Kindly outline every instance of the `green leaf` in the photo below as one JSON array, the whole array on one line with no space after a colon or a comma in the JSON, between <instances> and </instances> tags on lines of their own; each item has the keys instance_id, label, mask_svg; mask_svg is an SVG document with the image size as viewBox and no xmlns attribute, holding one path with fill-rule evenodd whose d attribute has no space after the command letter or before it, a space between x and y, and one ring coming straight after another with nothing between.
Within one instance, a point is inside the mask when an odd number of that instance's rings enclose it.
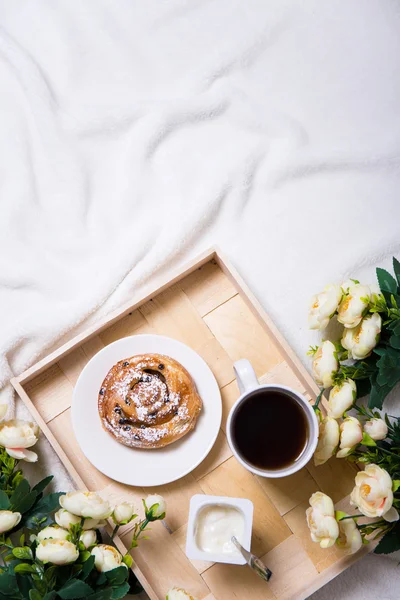
<instances>
[{"instance_id":1,"label":"green leaf","mask_svg":"<svg viewBox=\"0 0 400 600\"><path fill-rule=\"evenodd\" d=\"M396 334L392 334L389 340L389 342L392 348L399 349L400 351L400 336Z\"/></svg>"},{"instance_id":2,"label":"green leaf","mask_svg":"<svg viewBox=\"0 0 400 600\"><path fill-rule=\"evenodd\" d=\"M93 590L88 584L83 581L76 579L72 579L65 584L59 591L58 589L58 595L64 600L70 600L84 598L88 597L93 591Z\"/></svg>"},{"instance_id":3,"label":"green leaf","mask_svg":"<svg viewBox=\"0 0 400 600\"><path fill-rule=\"evenodd\" d=\"M20 528L25 527L32 529L36 529L38 520L45 519L41 524L42 527L51 522L50 514L59 508L59 497L65 493L63 492L58 492L56 493L48 494L39 500L23 517L20 524Z\"/></svg>"},{"instance_id":4,"label":"green leaf","mask_svg":"<svg viewBox=\"0 0 400 600\"><path fill-rule=\"evenodd\" d=\"M388 554L400 549L400 527L398 523L395 528L385 534L375 549L375 553L380 554Z\"/></svg>"},{"instance_id":5,"label":"green leaf","mask_svg":"<svg viewBox=\"0 0 400 600\"><path fill-rule=\"evenodd\" d=\"M24 497L22 498L13 506L14 510L23 514L30 510L35 503L35 502L37 498L37 492L33 491L32 491Z\"/></svg>"},{"instance_id":6,"label":"green leaf","mask_svg":"<svg viewBox=\"0 0 400 600\"><path fill-rule=\"evenodd\" d=\"M129 554L125 554L122 559L124 564L126 564L128 568L132 568L131 567L133 563L133 559L131 555Z\"/></svg>"},{"instance_id":7,"label":"green leaf","mask_svg":"<svg viewBox=\"0 0 400 600\"><path fill-rule=\"evenodd\" d=\"M394 256L393 258L393 269L396 276L397 282L400 287L400 263Z\"/></svg>"},{"instance_id":8,"label":"green leaf","mask_svg":"<svg viewBox=\"0 0 400 600\"><path fill-rule=\"evenodd\" d=\"M34 491L36 491L38 495L42 493L47 486L52 480L54 476L52 475L51 475L47 477L38 482L32 489Z\"/></svg>"},{"instance_id":9,"label":"green leaf","mask_svg":"<svg viewBox=\"0 0 400 600\"><path fill-rule=\"evenodd\" d=\"M14 594L17 587L16 579L14 575L6 572L2 572L4 573L0 573L0 592L6 596L9 596Z\"/></svg>"},{"instance_id":10,"label":"green leaf","mask_svg":"<svg viewBox=\"0 0 400 600\"><path fill-rule=\"evenodd\" d=\"M400 487L400 480L393 480L392 483L392 489L393 493L397 491Z\"/></svg>"},{"instance_id":11,"label":"green leaf","mask_svg":"<svg viewBox=\"0 0 400 600\"><path fill-rule=\"evenodd\" d=\"M23 575L19 574L16 574L16 580L18 587L19 590L21 594L22 598L29 598L29 592L32 587L32 583L30 578L27 574Z\"/></svg>"},{"instance_id":12,"label":"green leaf","mask_svg":"<svg viewBox=\"0 0 400 600\"><path fill-rule=\"evenodd\" d=\"M120 566L105 573L107 580L113 585L119 585L126 581L128 577L128 569L124 566Z\"/></svg>"},{"instance_id":13,"label":"green leaf","mask_svg":"<svg viewBox=\"0 0 400 600\"><path fill-rule=\"evenodd\" d=\"M100 586L107 582L107 578L105 573L104 572L101 572L100 574L99 572L96 583L99 587Z\"/></svg>"},{"instance_id":14,"label":"green leaf","mask_svg":"<svg viewBox=\"0 0 400 600\"><path fill-rule=\"evenodd\" d=\"M130 589L130 585L127 582L117 587L114 587L112 591L111 599L114 600L118 600L124 598L128 593Z\"/></svg>"},{"instance_id":15,"label":"green leaf","mask_svg":"<svg viewBox=\"0 0 400 600\"><path fill-rule=\"evenodd\" d=\"M31 565L27 563L22 563L15 565L14 570L15 573L36 573L36 569Z\"/></svg>"},{"instance_id":16,"label":"green leaf","mask_svg":"<svg viewBox=\"0 0 400 600\"><path fill-rule=\"evenodd\" d=\"M57 592L55 591L51 591L47 593L46 594L43 598L43 600L55 600L57 597Z\"/></svg>"},{"instance_id":17,"label":"green leaf","mask_svg":"<svg viewBox=\"0 0 400 600\"><path fill-rule=\"evenodd\" d=\"M376 269L376 273L380 289L385 295L385 292L389 294L396 294L397 290L397 282L389 272L379 267Z\"/></svg>"},{"instance_id":18,"label":"green leaf","mask_svg":"<svg viewBox=\"0 0 400 600\"><path fill-rule=\"evenodd\" d=\"M9 509L10 503L8 496L3 490L0 490L0 510L5 510Z\"/></svg>"},{"instance_id":19,"label":"green leaf","mask_svg":"<svg viewBox=\"0 0 400 600\"><path fill-rule=\"evenodd\" d=\"M33 555L31 549L27 546L23 546L25 547L17 547L13 548L12 553L17 559L24 560L33 560Z\"/></svg>"},{"instance_id":20,"label":"green leaf","mask_svg":"<svg viewBox=\"0 0 400 600\"><path fill-rule=\"evenodd\" d=\"M105 588L93 594L88 597L88 600L111 600L112 596L112 588Z\"/></svg>"},{"instance_id":21,"label":"green leaf","mask_svg":"<svg viewBox=\"0 0 400 600\"><path fill-rule=\"evenodd\" d=\"M35 589L31 589L29 593L29 600L42 600L42 597L40 593Z\"/></svg>"},{"instance_id":22,"label":"green leaf","mask_svg":"<svg viewBox=\"0 0 400 600\"><path fill-rule=\"evenodd\" d=\"M10 503L13 507L17 505L21 499L23 499L26 495L30 493L30 487L29 483L26 479L22 479L15 489L10 498Z\"/></svg>"},{"instance_id":23,"label":"green leaf","mask_svg":"<svg viewBox=\"0 0 400 600\"><path fill-rule=\"evenodd\" d=\"M365 432L363 432L363 435L361 443L362 444L366 446L370 446L371 447L376 446L376 442L372 439L370 435Z\"/></svg>"},{"instance_id":24,"label":"green leaf","mask_svg":"<svg viewBox=\"0 0 400 600\"><path fill-rule=\"evenodd\" d=\"M93 569L95 561L95 557L92 555L84 562L81 575L81 579L86 580L89 575Z\"/></svg>"}]
</instances>

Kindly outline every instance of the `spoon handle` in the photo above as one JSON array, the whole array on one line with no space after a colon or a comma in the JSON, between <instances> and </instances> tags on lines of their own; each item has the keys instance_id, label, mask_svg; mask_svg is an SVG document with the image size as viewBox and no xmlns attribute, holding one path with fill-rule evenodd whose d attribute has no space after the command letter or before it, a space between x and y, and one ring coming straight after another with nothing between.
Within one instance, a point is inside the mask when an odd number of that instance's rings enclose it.
<instances>
[{"instance_id":1,"label":"spoon handle","mask_svg":"<svg viewBox=\"0 0 400 600\"><path fill-rule=\"evenodd\" d=\"M232 541L236 547L241 553L245 559L249 567L255 571L260 577L266 581L268 581L272 575L272 573L260 559L250 552L244 549L235 536L233 536Z\"/></svg>"}]
</instances>

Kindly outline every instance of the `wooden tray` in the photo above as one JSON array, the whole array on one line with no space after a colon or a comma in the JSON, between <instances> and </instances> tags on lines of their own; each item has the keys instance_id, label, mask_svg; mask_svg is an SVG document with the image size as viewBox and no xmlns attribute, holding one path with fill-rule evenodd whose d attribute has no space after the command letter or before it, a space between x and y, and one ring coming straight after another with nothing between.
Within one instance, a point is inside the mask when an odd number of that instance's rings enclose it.
<instances>
[{"instance_id":1,"label":"wooden tray","mask_svg":"<svg viewBox=\"0 0 400 600\"><path fill-rule=\"evenodd\" d=\"M319 488L329 494L342 510L347 510L347 496L354 484L355 468L345 461L334 459L316 469L312 463L295 475L279 480L268 480L251 475L233 457L225 437L225 423L231 406L239 395L232 369L233 362L242 357L250 359L261 381L288 384L312 399L318 391L314 382L238 274L218 250L209 250L167 280L160 281L139 298L77 337L12 381L14 387L47 437L78 487L98 491L113 502L127 500L139 503L144 495L154 490L126 486L109 479L94 468L80 451L71 428L70 409L73 387L81 371L90 358L104 346L124 336L141 333L157 333L172 337L190 346L204 358L214 372L222 393L223 405L222 427L213 450L200 466L180 480L157 489L167 499L168 509L166 520L172 534L158 522L153 525L149 541L144 541L132 552L135 562L133 569L152 600L165 598L166 590L175 585L185 588L199 600L268 599L282 598L303 599L322 586L367 552L364 548L356 556L346 557L335 547L325 551L311 541L305 519L309 496ZM273 570L273 577L267 585L246 567L190 561L184 552L189 501L196 492L250 498L255 505L252 549ZM115 543L123 553L129 543L131 526L127 525Z\"/></svg>"}]
</instances>

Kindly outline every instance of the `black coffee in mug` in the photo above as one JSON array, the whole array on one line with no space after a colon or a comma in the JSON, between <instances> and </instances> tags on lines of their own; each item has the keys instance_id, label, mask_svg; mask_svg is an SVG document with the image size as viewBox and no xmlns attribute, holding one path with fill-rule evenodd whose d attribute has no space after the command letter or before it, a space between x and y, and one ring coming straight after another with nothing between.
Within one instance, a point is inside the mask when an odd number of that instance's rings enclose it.
<instances>
[{"instance_id":1,"label":"black coffee in mug","mask_svg":"<svg viewBox=\"0 0 400 600\"><path fill-rule=\"evenodd\" d=\"M309 434L309 427L307 417L302 407L296 399L284 392L260 388L252 393L239 405L234 415L232 423L232 440L237 450L244 460L254 467L267 470L280 470L292 465L301 455L306 447Z\"/></svg>"}]
</instances>

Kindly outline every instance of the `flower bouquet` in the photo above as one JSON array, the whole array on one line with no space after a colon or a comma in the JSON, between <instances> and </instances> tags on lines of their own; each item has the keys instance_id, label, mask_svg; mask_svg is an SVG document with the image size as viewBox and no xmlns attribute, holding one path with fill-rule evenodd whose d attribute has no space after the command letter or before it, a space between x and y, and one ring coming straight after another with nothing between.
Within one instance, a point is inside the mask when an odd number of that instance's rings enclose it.
<instances>
[{"instance_id":1,"label":"flower bouquet","mask_svg":"<svg viewBox=\"0 0 400 600\"><path fill-rule=\"evenodd\" d=\"M311 347L309 354L313 356L312 370L316 381L321 389L314 406L320 420L318 445L314 455L315 466L321 465L333 456L358 463L365 468L355 476L355 485L350 497L350 504L358 508L358 514L350 515L335 510L332 500L320 491L312 495L307 513L307 520L313 541L325 548L336 544L350 554L372 539L381 538L375 549L375 553L389 553L400 549L400 525L398 509L400 509L400 419L381 412L385 398L400 380L400 262L393 257L394 276L380 267L376 270L378 287L364 285L354 279L340 285L330 284L323 291L312 298L309 316L310 329L324 330L334 317L342 327L341 340L324 340L319 347ZM318 406L329 388L329 396L324 401L326 412L325 417Z\"/></svg>"},{"instance_id":2,"label":"flower bouquet","mask_svg":"<svg viewBox=\"0 0 400 600\"><path fill-rule=\"evenodd\" d=\"M35 462L38 454L29 449L36 443L40 429L32 423L19 420L0 422L0 598L38 600L70 599L115 600L141 591L141 587L130 569L133 562L129 552L123 557L112 544L112 540L121 526L132 522L132 539L129 551L137 546L150 522L165 518L166 506L164 499L158 495L150 495L143 501L144 517L140 520L132 505L126 502L113 507L96 493L86 491L44 493L53 476L46 477L32 488L19 467L19 460ZM115 525L109 543L103 543L102 528L110 517ZM3 418L6 411L0 408Z\"/></svg>"}]
</instances>

